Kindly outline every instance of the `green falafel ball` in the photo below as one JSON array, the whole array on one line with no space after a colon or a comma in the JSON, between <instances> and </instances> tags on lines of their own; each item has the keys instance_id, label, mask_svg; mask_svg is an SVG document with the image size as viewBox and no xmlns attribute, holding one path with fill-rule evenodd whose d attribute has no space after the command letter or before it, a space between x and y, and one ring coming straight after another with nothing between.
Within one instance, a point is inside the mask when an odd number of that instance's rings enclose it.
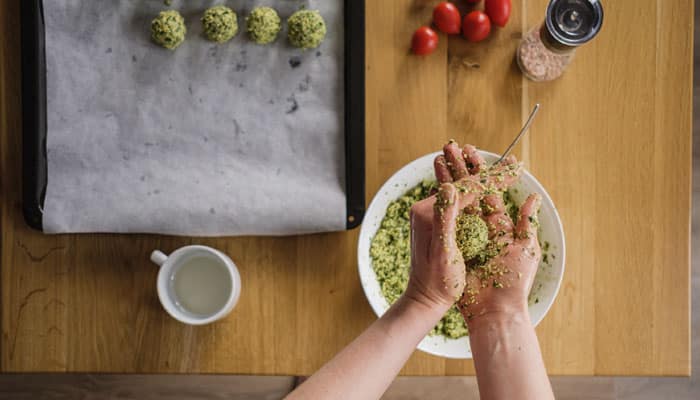
<instances>
[{"instance_id":1,"label":"green falafel ball","mask_svg":"<svg viewBox=\"0 0 700 400\"><path fill-rule=\"evenodd\" d=\"M273 9L269 7L257 7L251 11L250 15L246 19L247 31L252 40L258 44L267 44L275 40L281 28L281 20L277 12Z\"/></svg>"},{"instance_id":2,"label":"green falafel ball","mask_svg":"<svg viewBox=\"0 0 700 400\"><path fill-rule=\"evenodd\" d=\"M175 10L167 10L165 11L161 11L157 17L152 20L151 27L152 39L158 44L168 49L173 50L179 46L184 41L186 33L185 21L181 14Z\"/></svg>"},{"instance_id":3,"label":"green falafel ball","mask_svg":"<svg viewBox=\"0 0 700 400\"><path fill-rule=\"evenodd\" d=\"M488 237L488 228L485 222L478 215L468 214L462 211L457 218L456 235L457 246L461 252L465 261L472 259L481 253L487 246L489 242Z\"/></svg>"},{"instance_id":4,"label":"green falafel ball","mask_svg":"<svg viewBox=\"0 0 700 400\"><path fill-rule=\"evenodd\" d=\"M318 10L300 10L291 15L288 20L288 37L291 44L297 48L306 49L316 48L321 44L325 37L327 31L325 22Z\"/></svg>"},{"instance_id":5,"label":"green falafel ball","mask_svg":"<svg viewBox=\"0 0 700 400\"><path fill-rule=\"evenodd\" d=\"M218 5L210 8L205 11L204 15L201 19L205 36L210 40L219 43L224 43L228 41L236 35L238 31L237 14L230 8L222 5Z\"/></svg>"}]
</instances>

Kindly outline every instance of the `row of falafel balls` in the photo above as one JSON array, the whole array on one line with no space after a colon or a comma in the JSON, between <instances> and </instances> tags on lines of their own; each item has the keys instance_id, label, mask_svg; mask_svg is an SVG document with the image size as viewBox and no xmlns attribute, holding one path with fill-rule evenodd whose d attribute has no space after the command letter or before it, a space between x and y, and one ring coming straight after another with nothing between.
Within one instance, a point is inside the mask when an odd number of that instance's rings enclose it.
<instances>
[{"instance_id":1,"label":"row of falafel balls","mask_svg":"<svg viewBox=\"0 0 700 400\"><path fill-rule=\"evenodd\" d=\"M294 13L287 19L288 31L288 38L291 45L301 49L309 49L318 47L324 39L326 34L326 24L319 11L302 9ZM237 15L231 8L221 5L208 8L201 19L204 35L213 42L224 43L232 39L237 34L239 29ZM151 24L152 39L158 44L170 50L176 49L185 39L187 30L183 16L176 10L161 11ZM281 30L281 20L277 12L272 7L256 7L246 18L246 29L249 36L255 43L263 45L273 42Z\"/></svg>"}]
</instances>

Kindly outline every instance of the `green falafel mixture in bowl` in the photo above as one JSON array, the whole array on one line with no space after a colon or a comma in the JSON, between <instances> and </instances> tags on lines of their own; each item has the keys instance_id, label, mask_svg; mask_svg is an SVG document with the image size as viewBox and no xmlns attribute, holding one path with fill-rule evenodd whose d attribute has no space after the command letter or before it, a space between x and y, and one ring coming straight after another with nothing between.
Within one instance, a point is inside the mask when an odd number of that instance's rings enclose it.
<instances>
[{"instance_id":1,"label":"green falafel mixture in bowl","mask_svg":"<svg viewBox=\"0 0 700 400\"><path fill-rule=\"evenodd\" d=\"M204 15L201 19L205 36L210 40L217 43L225 43L234 37L238 31L237 14L230 8L222 5L218 5L210 8L205 11Z\"/></svg>"},{"instance_id":2,"label":"green falafel mixture in bowl","mask_svg":"<svg viewBox=\"0 0 700 400\"><path fill-rule=\"evenodd\" d=\"M287 21L288 27L288 34L289 42L295 47L302 49L308 49L317 48L322 43L326 36L327 30L325 22L319 11L315 10L299 10L290 16Z\"/></svg>"},{"instance_id":3,"label":"green falafel mixture in bowl","mask_svg":"<svg viewBox=\"0 0 700 400\"><path fill-rule=\"evenodd\" d=\"M277 12L273 9L269 7L255 7L246 19L247 32L251 39L258 44L267 44L273 42L276 38L281 29L281 20Z\"/></svg>"},{"instance_id":4,"label":"green falafel mixture in bowl","mask_svg":"<svg viewBox=\"0 0 700 400\"><path fill-rule=\"evenodd\" d=\"M176 49L184 40L187 32L184 19L178 11L174 10L167 10L165 11L161 11L156 18L151 21L151 36L154 42L162 46L167 49L172 50Z\"/></svg>"}]
</instances>

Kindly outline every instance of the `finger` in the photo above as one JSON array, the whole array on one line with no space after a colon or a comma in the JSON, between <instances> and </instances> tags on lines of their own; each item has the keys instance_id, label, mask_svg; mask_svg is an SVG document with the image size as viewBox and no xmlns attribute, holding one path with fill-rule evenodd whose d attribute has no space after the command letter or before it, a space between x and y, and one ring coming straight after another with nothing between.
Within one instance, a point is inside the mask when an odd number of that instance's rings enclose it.
<instances>
[{"instance_id":1,"label":"finger","mask_svg":"<svg viewBox=\"0 0 700 400\"><path fill-rule=\"evenodd\" d=\"M412 254L428 257L429 250L427 245L421 249L417 248L421 244L427 244L432 237L433 206L435 201L434 197L427 198L427 199L417 202L411 207L410 212L411 240Z\"/></svg>"},{"instance_id":2,"label":"finger","mask_svg":"<svg viewBox=\"0 0 700 400\"><path fill-rule=\"evenodd\" d=\"M458 191L459 195L459 200L462 207L463 208L474 203L474 206L479 207L480 205L479 201L483 193L486 188L484 184L481 183L477 177L471 176L467 176L466 178L454 183L454 184Z\"/></svg>"},{"instance_id":3,"label":"finger","mask_svg":"<svg viewBox=\"0 0 700 400\"><path fill-rule=\"evenodd\" d=\"M475 316L472 314L471 307L479 303L479 295L481 284L480 280L474 273L467 273L465 288L463 294L458 303L458 307L464 318L468 320Z\"/></svg>"},{"instance_id":4,"label":"finger","mask_svg":"<svg viewBox=\"0 0 700 400\"><path fill-rule=\"evenodd\" d=\"M459 201L463 209L464 213L478 216L482 218L484 217L482 208L479 199L474 195L472 200L468 198L464 199L460 195Z\"/></svg>"},{"instance_id":5,"label":"finger","mask_svg":"<svg viewBox=\"0 0 700 400\"><path fill-rule=\"evenodd\" d=\"M513 222L507 213L503 199L503 197L499 194L489 194L484 197L482 209L483 209L485 215L484 220L486 222L489 232L489 240L495 240L501 244L503 244L512 241L514 226Z\"/></svg>"},{"instance_id":6,"label":"finger","mask_svg":"<svg viewBox=\"0 0 700 400\"><path fill-rule=\"evenodd\" d=\"M436 177L439 183L443 183L452 182L452 175L448 168L446 159L444 155L440 155L435 158L434 163L434 168Z\"/></svg>"},{"instance_id":7,"label":"finger","mask_svg":"<svg viewBox=\"0 0 700 400\"><path fill-rule=\"evenodd\" d=\"M466 162L466 165L470 174L475 174L481 171L485 167L486 163L482 156L478 152L475 146L468 144L462 149L463 156Z\"/></svg>"},{"instance_id":8,"label":"finger","mask_svg":"<svg viewBox=\"0 0 700 400\"><path fill-rule=\"evenodd\" d=\"M456 248L455 234L456 230L456 220L460 210L457 200L457 190L453 184L449 183L444 183L440 185L434 206L433 226L431 246L431 255L436 256L442 254L449 257L454 255Z\"/></svg>"},{"instance_id":9,"label":"finger","mask_svg":"<svg viewBox=\"0 0 700 400\"><path fill-rule=\"evenodd\" d=\"M506 213L505 204L502 195L498 194L488 194L483 197L483 210L485 215L489 215L499 213Z\"/></svg>"},{"instance_id":10,"label":"finger","mask_svg":"<svg viewBox=\"0 0 700 400\"><path fill-rule=\"evenodd\" d=\"M506 190L513 186L521 177L523 170L522 164L517 161L514 156L509 156L493 168L489 175L489 180L490 186L500 191Z\"/></svg>"},{"instance_id":11,"label":"finger","mask_svg":"<svg viewBox=\"0 0 700 400\"><path fill-rule=\"evenodd\" d=\"M443 151L447 162L447 166L452 174L453 181L457 181L469 175L468 174L467 168L462 152L456 142L451 141L443 147Z\"/></svg>"},{"instance_id":12,"label":"finger","mask_svg":"<svg viewBox=\"0 0 700 400\"><path fill-rule=\"evenodd\" d=\"M537 242L537 231L538 227L537 216L541 203L541 196L536 193L532 193L520 207L518 221L515 230L515 236L517 240L527 242Z\"/></svg>"},{"instance_id":13,"label":"finger","mask_svg":"<svg viewBox=\"0 0 700 400\"><path fill-rule=\"evenodd\" d=\"M410 214L411 222L425 226L432 226L433 220L433 208L435 201L435 197L429 197L425 199L414 203L410 209Z\"/></svg>"},{"instance_id":14,"label":"finger","mask_svg":"<svg viewBox=\"0 0 700 400\"><path fill-rule=\"evenodd\" d=\"M504 165L511 165L517 163L517 158L513 155L509 155L499 164Z\"/></svg>"}]
</instances>

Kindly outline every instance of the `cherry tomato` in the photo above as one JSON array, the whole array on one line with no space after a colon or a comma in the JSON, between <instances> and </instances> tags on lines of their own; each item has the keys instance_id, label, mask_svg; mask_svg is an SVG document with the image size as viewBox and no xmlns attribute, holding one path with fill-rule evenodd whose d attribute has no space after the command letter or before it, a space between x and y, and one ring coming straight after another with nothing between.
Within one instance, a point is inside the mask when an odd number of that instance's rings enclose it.
<instances>
[{"instance_id":1,"label":"cherry tomato","mask_svg":"<svg viewBox=\"0 0 700 400\"><path fill-rule=\"evenodd\" d=\"M433 13L433 20L438 29L444 33L449 34L460 34L462 19L458 8L453 4L451 2L443 1L436 6Z\"/></svg>"},{"instance_id":2,"label":"cherry tomato","mask_svg":"<svg viewBox=\"0 0 700 400\"><path fill-rule=\"evenodd\" d=\"M510 16L512 7L511 0L485 0L485 12L489 17L492 23L498 26L503 27L507 24Z\"/></svg>"},{"instance_id":3,"label":"cherry tomato","mask_svg":"<svg viewBox=\"0 0 700 400\"><path fill-rule=\"evenodd\" d=\"M483 11L472 11L465 16L463 23L463 34L465 38L472 42L478 42L487 38L491 30L491 23L488 16Z\"/></svg>"},{"instance_id":4,"label":"cherry tomato","mask_svg":"<svg viewBox=\"0 0 700 400\"><path fill-rule=\"evenodd\" d=\"M424 26L417 29L414 34L412 40L412 50L414 54L421 55L426 55L430 54L437 48L438 44L438 36L436 32L427 26Z\"/></svg>"}]
</instances>

